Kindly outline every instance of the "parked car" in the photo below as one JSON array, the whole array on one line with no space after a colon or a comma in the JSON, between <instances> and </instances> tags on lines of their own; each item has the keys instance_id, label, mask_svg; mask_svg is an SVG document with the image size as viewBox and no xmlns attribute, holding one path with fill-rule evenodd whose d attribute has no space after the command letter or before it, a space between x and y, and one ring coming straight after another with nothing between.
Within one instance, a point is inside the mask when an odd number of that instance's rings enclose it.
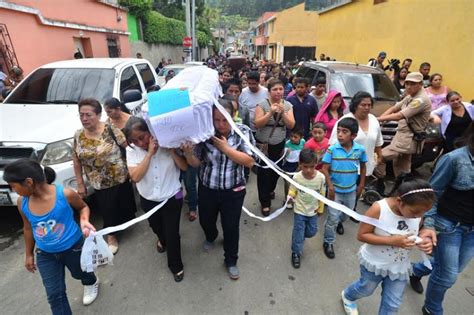
<instances>
[{"instance_id":1,"label":"parked car","mask_svg":"<svg viewBox=\"0 0 474 315\"><path fill-rule=\"evenodd\" d=\"M342 62L329 62L303 62L296 73L297 76L301 76L307 78L313 86L318 78L326 78L326 90L333 89L339 91L342 95L346 102L350 102L351 98L359 91L365 91L369 93L374 97L375 103L372 112L375 116L379 116L397 102L402 100L395 86L383 70L376 68L352 63ZM412 168L416 168L420 166L424 163L433 161L439 156L442 145L442 138L438 126L429 124L426 130L428 136L426 140L422 154L412 156ZM388 145L397 131L398 121L384 123L381 127L384 141L384 145Z\"/></svg>"},{"instance_id":2,"label":"parked car","mask_svg":"<svg viewBox=\"0 0 474 315\"><path fill-rule=\"evenodd\" d=\"M147 103L147 91L157 89L157 76L149 61L142 59L101 58L96 59L82 59L62 61L47 64L33 71L11 92L0 106L0 206L14 206L18 197L2 179L4 166L18 158L32 158L54 169L57 175L56 183L76 190L77 184L73 170L72 155L73 136L75 131L82 127L78 115L77 104L80 99L92 97L103 103L107 98L114 97L123 100L134 115L140 113L141 107Z\"/></svg>"},{"instance_id":3,"label":"parked car","mask_svg":"<svg viewBox=\"0 0 474 315\"><path fill-rule=\"evenodd\" d=\"M200 66L204 65L200 62L188 62L184 64L173 64L167 65L159 71L157 84L161 87L162 87L166 84L166 80L165 79L169 72L169 71L173 71L176 76L179 72L188 67L196 66Z\"/></svg>"}]
</instances>

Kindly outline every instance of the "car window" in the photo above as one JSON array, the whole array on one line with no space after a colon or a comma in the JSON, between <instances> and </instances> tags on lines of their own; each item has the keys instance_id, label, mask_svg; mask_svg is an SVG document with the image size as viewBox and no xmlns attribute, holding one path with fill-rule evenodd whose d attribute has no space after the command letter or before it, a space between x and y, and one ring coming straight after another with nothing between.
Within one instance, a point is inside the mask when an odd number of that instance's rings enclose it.
<instances>
[{"instance_id":1,"label":"car window","mask_svg":"<svg viewBox=\"0 0 474 315\"><path fill-rule=\"evenodd\" d=\"M164 68L159 72L158 76L166 76L170 70L174 71L175 76L176 75L182 70L184 69L182 68Z\"/></svg>"},{"instance_id":2,"label":"car window","mask_svg":"<svg viewBox=\"0 0 474 315\"><path fill-rule=\"evenodd\" d=\"M308 70L304 73L304 77L309 81L307 82L311 82L312 83L315 77L317 71L316 69L308 68Z\"/></svg>"},{"instance_id":3,"label":"car window","mask_svg":"<svg viewBox=\"0 0 474 315\"><path fill-rule=\"evenodd\" d=\"M123 71L121 76L120 87L120 93L122 96L124 92L128 90L135 89L139 89L137 90L141 91L139 80L135 72L131 66L130 66Z\"/></svg>"},{"instance_id":4,"label":"car window","mask_svg":"<svg viewBox=\"0 0 474 315\"><path fill-rule=\"evenodd\" d=\"M351 97L360 91L365 91L371 94L376 99L382 100L397 101L399 100L399 95L395 87L388 77L384 74L356 73L339 73L331 75L331 87L329 88L339 91L345 97Z\"/></svg>"},{"instance_id":5,"label":"car window","mask_svg":"<svg viewBox=\"0 0 474 315\"><path fill-rule=\"evenodd\" d=\"M320 71L317 72L316 77L315 75L311 82L311 85L316 85L318 80L318 79L323 78L321 79L326 79L326 75L325 72L320 70Z\"/></svg>"},{"instance_id":6,"label":"car window","mask_svg":"<svg viewBox=\"0 0 474 315\"><path fill-rule=\"evenodd\" d=\"M144 63L142 64L137 64L136 66L141 76L146 89L148 90L149 88L154 86L155 84L155 79L153 75L152 71L148 64Z\"/></svg>"},{"instance_id":7,"label":"car window","mask_svg":"<svg viewBox=\"0 0 474 315\"><path fill-rule=\"evenodd\" d=\"M11 93L5 101L9 103L32 104L56 103L61 104L67 103L76 104L83 98L94 98L102 102L108 98L112 97L113 93L115 70L111 69L91 69L69 68L44 68L37 70L25 79L15 91Z\"/></svg>"}]
</instances>

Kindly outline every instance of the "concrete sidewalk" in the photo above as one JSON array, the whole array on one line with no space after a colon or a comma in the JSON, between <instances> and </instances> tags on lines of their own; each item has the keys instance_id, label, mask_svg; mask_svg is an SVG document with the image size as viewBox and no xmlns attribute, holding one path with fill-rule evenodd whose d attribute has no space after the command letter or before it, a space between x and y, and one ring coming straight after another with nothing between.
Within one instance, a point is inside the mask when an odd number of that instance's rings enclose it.
<instances>
[{"instance_id":1,"label":"concrete sidewalk","mask_svg":"<svg viewBox=\"0 0 474 315\"><path fill-rule=\"evenodd\" d=\"M167 267L166 254L158 254L155 248L156 238L145 221L120 234L120 249L114 260L114 266L101 267L98 272L101 283L99 298L91 305L86 307L82 305L82 285L67 275L67 284L69 300L74 313L81 314L295 314L344 314L340 299L340 290L360 276L357 252L361 244L356 239L357 224L348 221L344 224L346 232L343 236L338 236L335 247L336 256L334 260L327 259L322 250L322 229L325 217L320 218L317 236L306 240L301 268L295 271L290 263L290 251L293 211L287 211L273 221L265 223L242 214L239 268L242 276L238 281L230 280L223 265L222 234L218 238L215 247L207 253L202 250L204 236L198 221L191 223L187 219L185 206L181 226L182 251L185 268L185 277L182 283L175 283ZM5 314L25 314L29 313L46 314L50 312L39 273L29 274L24 267L24 250L23 239L19 238L0 253L0 313ZM460 276L454 288L449 290L444 303L446 314L474 314L474 298L465 288L474 286L474 264L471 263ZM400 314L420 314L424 297L407 287ZM377 314L380 298L380 287L373 295L359 302L360 314ZM248 187L245 205L258 215L259 209L256 187L256 178L252 175ZM281 179L277 191L277 198L273 203L273 210L283 203L283 183ZM365 211L367 207L359 202L359 211ZM412 253L414 259L420 258L416 250Z\"/></svg>"}]
</instances>

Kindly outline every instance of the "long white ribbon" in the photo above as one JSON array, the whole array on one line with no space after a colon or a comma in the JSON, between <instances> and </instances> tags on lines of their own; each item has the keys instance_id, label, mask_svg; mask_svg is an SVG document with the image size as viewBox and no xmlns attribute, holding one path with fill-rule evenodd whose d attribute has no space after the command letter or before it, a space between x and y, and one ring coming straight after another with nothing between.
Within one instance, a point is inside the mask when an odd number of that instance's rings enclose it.
<instances>
[{"instance_id":1,"label":"long white ribbon","mask_svg":"<svg viewBox=\"0 0 474 315\"><path fill-rule=\"evenodd\" d=\"M124 230L133 225L140 222L145 220L152 216L152 215L165 205L168 200L168 198L157 205L151 210L140 216L124 223L120 225L105 228L100 230L93 233L91 234L94 236L101 236L105 235L119 231Z\"/></svg>"}]
</instances>

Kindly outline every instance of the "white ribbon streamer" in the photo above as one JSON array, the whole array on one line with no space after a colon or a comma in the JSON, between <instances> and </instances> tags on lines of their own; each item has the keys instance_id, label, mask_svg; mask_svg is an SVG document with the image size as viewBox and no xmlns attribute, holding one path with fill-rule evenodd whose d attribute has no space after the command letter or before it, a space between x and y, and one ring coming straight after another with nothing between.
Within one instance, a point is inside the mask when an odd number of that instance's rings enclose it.
<instances>
[{"instance_id":1,"label":"white ribbon streamer","mask_svg":"<svg viewBox=\"0 0 474 315\"><path fill-rule=\"evenodd\" d=\"M288 203L291 199L289 196L286 201L282 207L276 210L268 216L266 217L261 217L256 215L248 210L247 208L243 207L242 208L245 213L249 216L256 219L266 222L270 221L277 217L285 211L287 207Z\"/></svg>"},{"instance_id":2,"label":"white ribbon streamer","mask_svg":"<svg viewBox=\"0 0 474 315\"><path fill-rule=\"evenodd\" d=\"M147 219L150 217L161 208L165 205L168 200L169 199L166 199L156 206L153 209L146 213L138 217L124 223L120 225L109 227L106 228L93 233L94 236L101 236L105 235L126 229L131 226L142 221Z\"/></svg>"}]
</instances>

